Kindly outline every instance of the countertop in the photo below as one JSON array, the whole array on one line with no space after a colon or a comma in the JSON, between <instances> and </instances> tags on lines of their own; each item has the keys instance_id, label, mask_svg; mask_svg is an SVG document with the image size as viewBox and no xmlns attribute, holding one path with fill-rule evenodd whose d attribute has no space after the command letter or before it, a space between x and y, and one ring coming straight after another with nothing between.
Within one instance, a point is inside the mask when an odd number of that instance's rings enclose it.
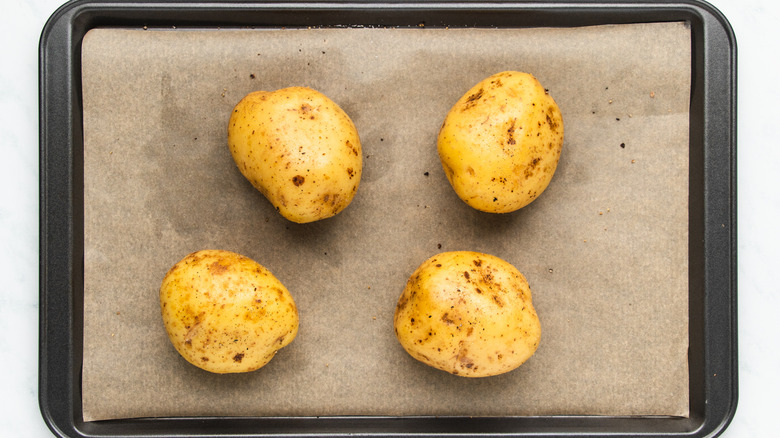
<instances>
[{"instance_id":1,"label":"countertop","mask_svg":"<svg viewBox=\"0 0 780 438\"><path fill-rule=\"evenodd\" d=\"M780 390L780 347L776 337L780 332L780 306L774 272L780 262L780 240L776 223L780 216L780 173L775 169L780 162L780 148L776 147L779 116L774 106L780 99L780 71L776 54L780 41L780 3L770 0L712 0L712 4L723 12L734 29L738 43L738 163L739 404L734 418L722 437L776 437L776 397ZM0 72L0 130L2 197L0 204L0 276L6 279L0 294L0 346L4 359L0 361L0 379L2 390L2 408L0 412L0 436L37 437L53 436L41 417L38 404L38 198L38 44L41 30L49 16L62 4L62 0L32 0L25 2L3 0L0 6L1 59L5 59Z\"/></svg>"}]
</instances>

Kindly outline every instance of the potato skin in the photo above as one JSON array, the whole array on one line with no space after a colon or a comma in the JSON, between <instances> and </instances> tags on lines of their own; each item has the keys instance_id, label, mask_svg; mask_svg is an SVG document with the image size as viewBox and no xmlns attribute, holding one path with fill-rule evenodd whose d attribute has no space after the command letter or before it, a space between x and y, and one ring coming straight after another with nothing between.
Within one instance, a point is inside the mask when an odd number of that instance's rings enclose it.
<instances>
[{"instance_id":1,"label":"potato skin","mask_svg":"<svg viewBox=\"0 0 780 438\"><path fill-rule=\"evenodd\" d=\"M539 319L532 304L530 289L524 276L511 264L495 256L471 251L444 252L429 258L414 271L398 301L394 319L395 333L401 345L413 357L421 362L456 375L468 377L483 377L501 374L517 368L535 353L541 338L541 328Z\"/></svg>"},{"instance_id":2,"label":"potato skin","mask_svg":"<svg viewBox=\"0 0 780 438\"><path fill-rule=\"evenodd\" d=\"M490 76L477 84L459 99L448 113L439 132L437 146L444 172L457 195L470 206L481 211L493 213L509 213L526 206L540 195L549 184L557 167L563 143L563 120L558 106L537 79L527 73L508 71Z\"/></svg>"},{"instance_id":3,"label":"potato skin","mask_svg":"<svg viewBox=\"0 0 780 438\"><path fill-rule=\"evenodd\" d=\"M212 373L237 373L253 371L267 364L278 350L292 342L298 331L298 312L292 297L284 285L265 268L251 259L233 252L221 250L203 250L188 255L172 267L164 277L160 290L160 303L163 322L171 342L184 359L196 366Z\"/></svg>"},{"instance_id":4,"label":"potato skin","mask_svg":"<svg viewBox=\"0 0 780 438\"><path fill-rule=\"evenodd\" d=\"M246 96L233 108L228 127L228 143L231 154L241 173L269 200L282 216L296 223L306 223L334 216L350 204L357 191L362 175L362 148L358 133L351 119L337 104L318 91L304 87L291 87L273 91L255 91Z\"/></svg>"}]
</instances>

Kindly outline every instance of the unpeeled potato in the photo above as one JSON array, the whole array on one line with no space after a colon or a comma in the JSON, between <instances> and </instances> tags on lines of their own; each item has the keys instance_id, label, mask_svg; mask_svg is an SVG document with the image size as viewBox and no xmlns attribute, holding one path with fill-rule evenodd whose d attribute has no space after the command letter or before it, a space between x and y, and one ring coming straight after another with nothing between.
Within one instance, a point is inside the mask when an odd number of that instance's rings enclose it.
<instances>
[{"instance_id":1,"label":"unpeeled potato","mask_svg":"<svg viewBox=\"0 0 780 438\"><path fill-rule=\"evenodd\" d=\"M423 363L459 376L472 377L485 377L505 373L519 367L535 353L541 338L541 326L532 302L530 289L524 276L511 264L495 256L471 251L456 251L438 254L423 262L412 274L398 301L394 319L395 333L401 345L413 357Z\"/></svg>"},{"instance_id":2,"label":"unpeeled potato","mask_svg":"<svg viewBox=\"0 0 780 438\"><path fill-rule=\"evenodd\" d=\"M297 309L291 294L270 271L249 258L233 252L221 250L203 250L188 255L172 267L164 277L160 290L160 303L163 322L171 343L184 359L198 367L214 373L236 373L253 371L267 364L279 350L289 344L296 337L299 322Z\"/></svg>"},{"instance_id":3,"label":"unpeeled potato","mask_svg":"<svg viewBox=\"0 0 780 438\"><path fill-rule=\"evenodd\" d=\"M490 76L477 84L462 96L449 111L440 129L437 142L438 151L443 169L456 194L466 203L477 210L493 213L507 213L518 210L532 202L547 188L557 167L563 143L563 119L557 104L537 79L527 73L508 71Z\"/></svg>"},{"instance_id":4,"label":"unpeeled potato","mask_svg":"<svg viewBox=\"0 0 780 438\"><path fill-rule=\"evenodd\" d=\"M362 175L362 149L357 129L348 115L334 102L318 91L304 87L290 87L272 91L258 91L247 94L233 109L228 126L228 147L239 170L248 181L267 198L282 216L295 223L307 223L331 217L345 209L355 197Z\"/></svg>"}]
</instances>

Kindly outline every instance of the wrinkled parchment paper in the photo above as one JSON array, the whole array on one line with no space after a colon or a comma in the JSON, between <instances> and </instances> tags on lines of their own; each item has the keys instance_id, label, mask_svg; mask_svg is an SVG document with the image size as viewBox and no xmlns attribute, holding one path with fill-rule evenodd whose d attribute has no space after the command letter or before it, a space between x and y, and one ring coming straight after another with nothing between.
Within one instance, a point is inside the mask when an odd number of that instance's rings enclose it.
<instances>
[{"instance_id":1,"label":"wrinkled parchment paper","mask_svg":"<svg viewBox=\"0 0 780 438\"><path fill-rule=\"evenodd\" d=\"M283 415L516 415L581 414L684 416L688 414L687 333L688 107L690 90L690 31L682 22L554 29L385 29L169 30L99 29L88 32L83 43L83 84L85 216L83 411L84 420L191 415L250 416ZM537 354L515 371L491 378L471 379L453 376L416 362L397 344L392 325L394 307L409 275L425 258L447 250L474 250L494 254L514 264L528 278L544 332ZM364 177L353 203L335 218L301 226L284 220L238 172L226 147L226 128L231 108L248 92L296 85L312 86L333 99L354 119L364 146ZM565 121L565 142L560 164L549 188L531 205L513 214L493 215L475 211L455 197L441 169L435 145L438 128L451 105L476 82L503 69L533 72L559 104ZM157 290L166 271L189 252L209 248L228 249L249 256L269 268L291 291L299 308L301 324L296 340L259 371L238 375L213 375L186 363L170 345L161 320Z\"/></svg>"}]
</instances>

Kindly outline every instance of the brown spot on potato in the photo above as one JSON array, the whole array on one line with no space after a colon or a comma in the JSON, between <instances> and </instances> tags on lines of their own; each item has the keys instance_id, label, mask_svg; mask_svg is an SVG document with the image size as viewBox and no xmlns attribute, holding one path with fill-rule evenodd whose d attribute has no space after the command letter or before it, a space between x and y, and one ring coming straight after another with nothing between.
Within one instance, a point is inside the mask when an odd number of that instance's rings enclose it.
<instances>
[{"instance_id":1,"label":"brown spot on potato","mask_svg":"<svg viewBox=\"0 0 780 438\"><path fill-rule=\"evenodd\" d=\"M532 161L524 170L524 175L526 179L527 179L533 176L538 166L541 161L541 157L535 157Z\"/></svg>"},{"instance_id":2,"label":"brown spot on potato","mask_svg":"<svg viewBox=\"0 0 780 438\"><path fill-rule=\"evenodd\" d=\"M480 267L482 264L482 260L480 259L475 259L473 262L473 263L475 266Z\"/></svg>"},{"instance_id":3,"label":"brown spot on potato","mask_svg":"<svg viewBox=\"0 0 780 438\"><path fill-rule=\"evenodd\" d=\"M551 130L555 131L558 129L559 125L557 121L556 121L554 117L555 109L553 106L549 106L547 110L546 117L547 122L551 129Z\"/></svg>"},{"instance_id":4,"label":"brown spot on potato","mask_svg":"<svg viewBox=\"0 0 780 438\"><path fill-rule=\"evenodd\" d=\"M185 258L185 264L190 264L188 263L196 264L205 258L206 257L202 254L198 253L193 253L195 254L191 254Z\"/></svg>"},{"instance_id":5,"label":"brown spot on potato","mask_svg":"<svg viewBox=\"0 0 780 438\"><path fill-rule=\"evenodd\" d=\"M201 361L204 362L208 362L209 360L209 358L204 356L202 358L201 356Z\"/></svg>"},{"instance_id":6,"label":"brown spot on potato","mask_svg":"<svg viewBox=\"0 0 780 438\"><path fill-rule=\"evenodd\" d=\"M409 298L407 294L402 294L397 305L397 309L400 311L404 309L405 309L408 304Z\"/></svg>"},{"instance_id":7,"label":"brown spot on potato","mask_svg":"<svg viewBox=\"0 0 780 438\"><path fill-rule=\"evenodd\" d=\"M346 146L352 151L355 156L358 156L359 154L359 153L356 147L348 140L346 140Z\"/></svg>"},{"instance_id":8,"label":"brown spot on potato","mask_svg":"<svg viewBox=\"0 0 780 438\"><path fill-rule=\"evenodd\" d=\"M443 322L449 325L454 325L455 323L455 321L449 317L449 316L448 312L446 312L442 315L441 319Z\"/></svg>"},{"instance_id":9,"label":"brown spot on potato","mask_svg":"<svg viewBox=\"0 0 780 438\"><path fill-rule=\"evenodd\" d=\"M516 119L512 119L511 123L507 130L508 139L507 140L507 144L510 145L514 145L516 144L516 140L514 139L514 135L515 125Z\"/></svg>"},{"instance_id":10,"label":"brown spot on potato","mask_svg":"<svg viewBox=\"0 0 780 438\"><path fill-rule=\"evenodd\" d=\"M218 261L216 261L210 264L208 269L210 274L215 275L221 275L228 271L228 266L222 264Z\"/></svg>"},{"instance_id":11,"label":"brown spot on potato","mask_svg":"<svg viewBox=\"0 0 780 438\"><path fill-rule=\"evenodd\" d=\"M460 352L458 354L457 360L460 362L461 366L467 368L471 369L474 365L474 363L473 359L472 359L467 356L468 352L465 348L461 348Z\"/></svg>"},{"instance_id":12,"label":"brown spot on potato","mask_svg":"<svg viewBox=\"0 0 780 438\"><path fill-rule=\"evenodd\" d=\"M484 93L484 89L480 88L478 91L468 97L464 103L464 107L463 110L465 110L475 105L478 100L482 97Z\"/></svg>"},{"instance_id":13,"label":"brown spot on potato","mask_svg":"<svg viewBox=\"0 0 780 438\"><path fill-rule=\"evenodd\" d=\"M339 194L325 194L323 198L324 203L328 204L328 203L332 206L336 206L337 203L339 198Z\"/></svg>"},{"instance_id":14,"label":"brown spot on potato","mask_svg":"<svg viewBox=\"0 0 780 438\"><path fill-rule=\"evenodd\" d=\"M468 280L470 279L470 275L468 271L464 271L464 277L465 277L467 281Z\"/></svg>"},{"instance_id":15,"label":"brown spot on potato","mask_svg":"<svg viewBox=\"0 0 780 438\"><path fill-rule=\"evenodd\" d=\"M350 179L354 177L354 172L353 168L350 167L346 169L347 174L348 174Z\"/></svg>"},{"instance_id":16,"label":"brown spot on potato","mask_svg":"<svg viewBox=\"0 0 780 438\"><path fill-rule=\"evenodd\" d=\"M504 303L503 302L498 296L499 295L493 295L492 298L495 303L500 307L504 307Z\"/></svg>"},{"instance_id":17,"label":"brown spot on potato","mask_svg":"<svg viewBox=\"0 0 780 438\"><path fill-rule=\"evenodd\" d=\"M431 360L427 355L420 353L418 353L418 356L425 362L430 363L431 361Z\"/></svg>"},{"instance_id":18,"label":"brown spot on potato","mask_svg":"<svg viewBox=\"0 0 780 438\"><path fill-rule=\"evenodd\" d=\"M292 181L295 186L299 186L303 184L306 178L301 175L297 175L292 178Z\"/></svg>"},{"instance_id":19,"label":"brown spot on potato","mask_svg":"<svg viewBox=\"0 0 780 438\"><path fill-rule=\"evenodd\" d=\"M239 363L241 362L244 356L244 353L238 353L233 357L233 361Z\"/></svg>"},{"instance_id":20,"label":"brown spot on potato","mask_svg":"<svg viewBox=\"0 0 780 438\"><path fill-rule=\"evenodd\" d=\"M184 344L190 347L192 346L192 338L196 335L199 330L201 323L201 318L203 314L202 313L195 316L195 320L194 324L190 327L184 327L189 329L185 335L185 339Z\"/></svg>"}]
</instances>

